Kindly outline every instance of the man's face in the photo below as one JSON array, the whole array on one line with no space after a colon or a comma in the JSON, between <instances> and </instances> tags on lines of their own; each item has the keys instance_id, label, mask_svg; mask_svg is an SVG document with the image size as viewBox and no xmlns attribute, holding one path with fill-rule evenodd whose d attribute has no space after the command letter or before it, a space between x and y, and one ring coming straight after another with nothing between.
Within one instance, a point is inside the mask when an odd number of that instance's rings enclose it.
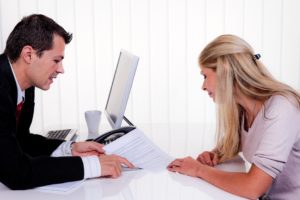
<instances>
[{"instance_id":1,"label":"man's face","mask_svg":"<svg viewBox=\"0 0 300 200\"><path fill-rule=\"evenodd\" d=\"M37 56L36 52L32 54L32 61L29 66L27 72L27 76L30 80L32 86L35 86L43 90L47 90L50 88L50 84L53 83L53 79L56 78L59 73L64 73L62 62L64 55L65 43L63 38L57 35L54 35L53 42L53 48L49 50L44 51L41 57Z\"/></svg>"}]
</instances>

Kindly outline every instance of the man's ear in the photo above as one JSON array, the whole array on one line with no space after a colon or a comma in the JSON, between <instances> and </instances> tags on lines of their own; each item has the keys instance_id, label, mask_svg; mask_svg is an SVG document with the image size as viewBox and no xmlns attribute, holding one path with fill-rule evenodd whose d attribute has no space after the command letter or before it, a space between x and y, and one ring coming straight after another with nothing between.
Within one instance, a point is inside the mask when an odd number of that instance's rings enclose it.
<instances>
[{"instance_id":1,"label":"man's ear","mask_svg":"<svg viewBox=\"0 0 300 200\"><path fill-rule=\"evenodd\" d=\"M24 46L22 50L20 55L23 61L27 63L27 64L31 64L34 54L34 50L31 46L27 45L25 46Z\"/></svg>"}]
</instances>

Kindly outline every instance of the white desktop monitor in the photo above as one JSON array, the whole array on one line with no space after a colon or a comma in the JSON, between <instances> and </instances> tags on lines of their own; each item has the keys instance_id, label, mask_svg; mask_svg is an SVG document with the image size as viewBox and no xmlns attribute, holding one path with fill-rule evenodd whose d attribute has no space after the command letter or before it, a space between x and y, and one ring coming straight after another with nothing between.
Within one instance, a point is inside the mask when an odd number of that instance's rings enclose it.
<instances>
[{"instance_id":1,"label":"white desktop monitor","mask_svg":"<svg viewBox=\"0 0 300 200\"><path fill-rule=\"evenodd\" d=\"M108 120L112 128L115 129L120 128L124 117L124 113L126 109L126 107L130 92L133 82L135 74L139 59L138 57L124 50L121 50L119 56L112 83L105 108L105 113Z\"/></svg>"}]
</instances>

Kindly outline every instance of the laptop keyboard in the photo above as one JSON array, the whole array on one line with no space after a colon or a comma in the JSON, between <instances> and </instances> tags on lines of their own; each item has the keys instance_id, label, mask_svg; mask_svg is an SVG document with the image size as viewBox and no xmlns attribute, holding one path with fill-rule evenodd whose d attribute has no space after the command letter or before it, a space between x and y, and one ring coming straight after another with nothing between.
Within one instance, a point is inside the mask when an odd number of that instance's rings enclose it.
<instances>
[{"instance_id":1,"label":"laptop keyboard","mask_svg":"<svg viewBox=\"0 0 300 200\"><path fill-rule=\"evenodd\" d=\"M72 129L63 129L61 130L53 130L48 132L46 136L47 138L51 139L68 140L74 140L75 136L76 130Z\"/></svg>"}]
</instances>

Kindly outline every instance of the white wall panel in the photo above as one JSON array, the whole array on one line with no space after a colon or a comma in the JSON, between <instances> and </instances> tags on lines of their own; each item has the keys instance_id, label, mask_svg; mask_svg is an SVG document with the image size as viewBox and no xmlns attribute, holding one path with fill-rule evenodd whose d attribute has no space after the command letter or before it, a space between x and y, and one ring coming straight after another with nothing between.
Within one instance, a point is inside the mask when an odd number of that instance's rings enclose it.
<instances>
[{"instance_id":1,"label":"white wall panel","mask_svg":"<svg viewBox=\"0 0 300 200\"><path fill-rule=\"evenodd\" d=\"M277 78L300 90L300 14L299 10L300 2L296 0L139 0L30 0L23 1L17 0L0 0L0 51L4 50L7 37L15 25L23 16L33 13L42 13L51 17L73 34L73 41L66 47L64 65L65 73L59 76L48 92L36 90L36 103L34 119L31 130L40 133L49 129L74 127L86 132L84 116L84 111L90 109L97 109L104 110L106 101L120 49L124 48L139 56L140 60L126 112L126 116L145 132L148 136L164 150L175 156L191 155L196 156L199 152L213 147L216 118L215 117L215 105L205 92L201 88L203 79L198 66L198 57L200 52L206 44L217 36L224 33L236 34L245 38L253 47L256 53L261 53L261 60L273 74Z\"/></svg>"},{"instance_id":2,"label":"white wall panel","mask_svg":"<svg viewBox=\"0 0 300 200\"><path fill-rule=\"evenodd\" d=\"M80 130L84 125L84 111L97 108L96 101L96 87L95 83L96 83L95 63L94 54L95 48L94 44L94 40L93 8L93 0L78 0L75 4L75 12L76 34L74 35L74 39L76 38L77 47L76 52L77 56L76 58L77 62L78 84L78 108L80 123Z\"/></svg>"},{"instance_id":3,"label":"white wall panel","mask_svg":"<svg viewBox=\"0 0 300 200\"><path fill-rule=\"evenodd\" d=\"M59 1L55 0L50 1L38 0L30 0L32 1L32 5L30 5L34 8L35 6L38 12L38 13L42 13L54 19L57 19L58 5L57 5ZM31 12L25 14L27 15L32 13L32 10ZM24 1L25 4L28 1Z\"/></svg>"},{"instance_id":4,"label":"white wall panel","mask_svg":"<svg viewBox=\"0 0 300 200\"><path fill-rule=\"evenodd\" d=\"M150 39L149 41L150 33L149 34L150 26L150 17L149 0L131 0L131 34L132 32L131 41L131 51L140 57L138 67L136 73L131 95L131 100L132 112L130 116L128 115L129 119L133 121L140 121L144 123L151 124L151 106L150 99L151 95L150 80L151 82L150 69L151 64L150 61Z\"/></svg>"},{"instance_id":5,"label":"white wall panel","mask_svg":"<svg viewBox=\"0 0 300 200\"><path fill-rule=\"evenodd\" d=\"M97 109L104 110L112 79L115 66L114 67L116 57L113 53L113 37L112 30L113 32L112 13L112 1L100 1L94 0L94 8L93 10L95 18L94 21L94 32L95 30L94 36L95 40L94 42L95 52L93 52L95 61L96 73L96 92L97 96L96 97L97 101L96 105Z\"/></svg>"},{"instance_id":6,"label":"white wall panel","mask_svg":"<svg viewBox=\"0 0 300 200\"><path fill-rule=\"evenodd\" d=\"M1 39L2 45L0 46L2 49L1 53L4 50L6 41L8 37L8 36L16 24L20 19L19 14L19 9L18 0L12 0L7 3L6 1L2 0L1 1L0 5L1 5L0 15L1 19L0 22L0 26L1 32L0 30L1 35Z\"/></svg>"},{"instance_id":7,"label":"white wall panel","mask_svg":"<svg viewBox=\"0 0 300 200\"><path fill-rule=\"evenodd\" d=\"M263 52L261 52L262 58L267 68L272 71L273 75L280 80L281 72L281 61L282 29L282 0L265 0L263 6L266 8L272 7L272 9L268 9L264 9L263 18L263 25L264 23L263 32L263 41L262 45L263 49Z\"/></svg>"},{"instance_id":8,"label":"white wall panel","mask_svg":"<svg viewBox=\"0 0 300 200\"><path fill-rule=\"evenodd\" d=\"M33 13L37 13L38 11L38 0L31 0L23 1L19 0L18 3L19 13L19 17L21 18L28 15Z\"/></svg>"},{"instance_id":9,"label":"white wall panel","mask_svg":"<svg viewBox=\"0 0 300 200\"><path fill-rule=\"evenodd\" d=\"M245 0L244 15L244 38L251 44L254 49L256 53L261 53L262 55L262 43L264 23L263 24L264 14L263 16L264 10L263 11L264 5L264 1L260 0L256 0L248 1L250 0Z\"/></svg>"},{"instance_id":10,"label":"white wall panel","mask_svg":"<svg viewBox=\"0 0 300 200\"><path fill-rule=\"evenodd\" d=\"M299 57L300 53L300 40L299 5L299 1L295 0L289 1L283 1L283 23L282 32L283 36L282 41L282 49L281 76L282 81L300 90L300 81L299 77L300 71L300 61Z\"/></svg>"},{"instance_id":11,"label":"white wall panel","mask_svg":"<svg viewBox=\"0 0 300 200\"><path fill-rule=\"evenodd\" d=\"M170 147L170 132L168 128L169 126L169 78L169 42L168 35L169 37L169 15L168 0L151 0L150 3L150 58L151 67L150 65L151 88L150 95L151 93L150 101L151 105L151 122L154 124L152 128L152 136L153 140L165 150L168 151ZM160 132L155 129L164 129L165 134L157 134ZM168 126L164 126L165 123Z\"/></svg>"},{"instance_id":12,"label":"white wall panel","mask_svg":"<svg viewBox=\"0 0 300 200\"><path fill-rule=\"evenodd\" d=\"M244 20L245 14L245 0L227 0L225 1L224 2L224 17L225 23L224 25L225 33L233 33L240 36L243 36L244 32L244 24L245 18Z\"/></svg>"},{"instance_id":13,"label":"white wall panel","mask_svg":"<svg viewBox=\"0 0 300 200\"><path fill-rule=\"evenodd\" d=\"M206 32L207 38L206 38L208 42L212 40L216 37L225 32L225 1L223 0L206 0L206 21L207 19L206 26Z\"/></svg>"},{"instance_id":14,"label":"white wall panel","mask_svg":"<svg viewBox=\"0 0 300 200\"><path fill-rule=\"evenodd\" d=\"M185 140L185 134L187 131L187 96L187 57L186 53L187 45L187 31L186 24L187 17L186 13L187 11L187 7L186 0L179 0L177 1L169 1L169 68L169 93L170 99L169 104L170 120L170 124L175 124L169 127L172 135L170 143L171 144L170 149L172 153L177 154L183 151Z\"/></svg>"}]
</instances>

